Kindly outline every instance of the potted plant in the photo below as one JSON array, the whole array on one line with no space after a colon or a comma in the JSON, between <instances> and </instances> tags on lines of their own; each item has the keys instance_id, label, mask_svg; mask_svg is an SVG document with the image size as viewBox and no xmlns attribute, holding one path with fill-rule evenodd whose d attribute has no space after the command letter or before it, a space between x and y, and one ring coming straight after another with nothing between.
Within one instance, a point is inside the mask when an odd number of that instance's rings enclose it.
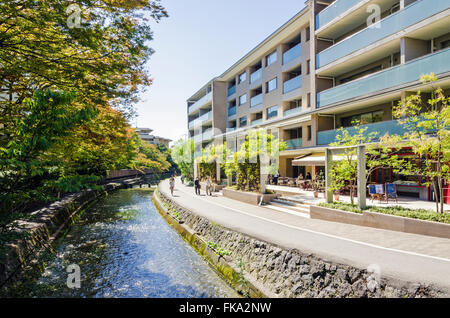
<instances>
[{"instance_id":1,"label":"potted plant","mask_svg":"<svg viewBox=\"0 0 450 318\"><path fill-rule=\"evenodd\" d=\"M325 189L325 179L323 171L320 171L318 175L315 178L312 183L314 192L314 197L317 198L319 197L319 193L321 193L321 192L325 194L324 187Z\"/></svg>"},{"instance_id":2,"label":"potted plant","mask_svg":"<svg viewBox=\"0 0 450 318\"><path fill-rule=\"evenodd\" d=\"M339 201L340 197L340 193L341 189L345 187L345 181L343 177L339 173L337 169L332 169L331 174L331 183L329 186L329 190L332 190L334 195L334 199L335 201Z\"/></svg>"}]
</instances>

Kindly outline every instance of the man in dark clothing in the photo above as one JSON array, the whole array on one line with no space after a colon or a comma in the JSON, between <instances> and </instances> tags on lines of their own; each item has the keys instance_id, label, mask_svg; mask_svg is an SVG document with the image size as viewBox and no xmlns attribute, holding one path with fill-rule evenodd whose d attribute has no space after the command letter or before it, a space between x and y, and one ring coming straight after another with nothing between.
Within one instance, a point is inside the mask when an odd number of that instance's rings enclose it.
<instances>
[{"instance_id":1,"label":"man in dark clothing","mask_svg":"<svg viewBox=\"0 0 450 318\"><path fill-rule=\"evenodd\" d=\"M312 180L311 174L308 172L306 178L308 180Z\"/></svg>"},{"instance_id":2,"label":"man in dark clothing","mask_svg":"<svg viewBox=\"0 0 450 318\"><path fill-rule=\"evenodd\" d=\"M198 179L198 176L195 180L194 184L195 186L195 191L196 195L200 195L201 194L200 189L201 189L199 177Z\"/></svg>"},{"instance_id":3,"label":"man in dark clothing","mask_svg":"<svg viewBox=\"0 0 450 318\"><path fill-rule=\"evenodd\" d=\"M273 181L275 185L278 185L278 180L280 176L280 174L278 171L273 178Z\"/></svg>"}]
</instances>

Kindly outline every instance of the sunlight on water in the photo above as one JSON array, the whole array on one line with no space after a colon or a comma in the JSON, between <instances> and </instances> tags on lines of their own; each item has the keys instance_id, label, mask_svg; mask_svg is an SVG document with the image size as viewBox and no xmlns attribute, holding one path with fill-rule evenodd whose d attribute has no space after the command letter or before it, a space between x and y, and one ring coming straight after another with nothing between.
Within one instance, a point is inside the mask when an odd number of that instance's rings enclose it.
<instances>
[{"instance_id":1,"label":"sunlight on water","mask_svg":"<svg viewBox=\"0 0 450 318\"><path fill-rule=\"evenodd\" d=\"M186 297L237 297L237 295L228 285L224 283L208 265L161 217L156 210L151 200L152 192L136 190L122 190L108 196L86 211L79 222L74 225L66 237L62 239L55 256L39 279L31 287L28 296L35 297ZM81 270L81 288L72 290L66 286L67 274L66 269L69 264L78 264Z\"/></svg>"}]
</instances>

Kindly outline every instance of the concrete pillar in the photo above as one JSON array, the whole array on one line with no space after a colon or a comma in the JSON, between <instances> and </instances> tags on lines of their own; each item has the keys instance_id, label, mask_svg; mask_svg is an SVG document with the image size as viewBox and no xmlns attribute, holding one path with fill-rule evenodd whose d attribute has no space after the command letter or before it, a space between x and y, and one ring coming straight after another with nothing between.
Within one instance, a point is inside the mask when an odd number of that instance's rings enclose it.
<instances>
[{"instance_id":1,"label":"concrete pillar","mask_svg":"<svg viewBox=\"0 0 450 318\"><path fill-rule=\"evenodd\" d=\"M365 158L366 151L366 147L364 146L358 146L357 151L357 159L358 177L357 188L359 208L361 209L365 209L366 207L366 156Z\"/></svg>"},{"instance_id":2,"label":"concrete pillar","mask_svg":"<svg viewBox=\"0 0 450 318\"><path fill-rule=\"evenodd\" d=\"M325 187L326 197L327 203L333 203L333 191L328 189L331 183L331 178L332 158L332 150L328 148L327 148L325 152Z\"/></svg>"},{"instance_id":3,"label":"concrete pillar","mask_svg":"<svg viewBox=\"0 0 450 318\"><path fill-rule=\"evenodd\" d=\"M216 162L216 179L219 184L220 184L221 180L221 171L220 164Z\"/></svg>"},{"instance_id":4,"label":"concrete pillar","mask_svg":"<svg viewBox=\"0 0 450 318\"><path fill-rule=\"evenodd\" d=\"M194 159L194 181L198 176L198 163L197 159Z\"/></svg>"}]
</instances>

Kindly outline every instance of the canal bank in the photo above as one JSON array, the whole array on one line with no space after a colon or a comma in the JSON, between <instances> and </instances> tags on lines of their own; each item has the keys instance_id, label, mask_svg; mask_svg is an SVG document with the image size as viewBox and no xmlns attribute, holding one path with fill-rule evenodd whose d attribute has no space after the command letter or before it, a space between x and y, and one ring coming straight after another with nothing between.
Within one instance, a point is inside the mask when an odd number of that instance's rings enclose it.
<instances>
[{"instance_id":1,"label":"canal bank","mask_svg":"<svg viewBox=\"0 0 450 318\"><path fill-rule=\"evenodd\" d=\"M60 200L31 213L32 220L19 220L17 226L23 231L27 232L27 236L23 239L17 240L6 245L7 252L0 258L0 291L5 290L10 286L26 278L29 272L39 271L43 269L43 263L48 254L52 254L54 251L52 244L56 240L63 235L66 230L75 222L85 209L102 197L119 189L132 187L134 184L138 184L140 179L136 178L134 179L127 179L116 182L111 182L104 185L102 190L89 190L78 193L67 195Z\"/></svg>"},{"instance_id":2,"label":"canal bank","mask_svg":"<svg viewBox=\"0 0 450 318\"><path fill-rule=\"evenodd\" d=\"M418 264L430 270L434 268L443 268L444 272L440 271L443 276L448 260L399 251L342 240L328 236L320 238L316 233L308 249L292 247L310 241L307 237L299 237L304 233L299 229L281 224L292 216L277 214L278 222L268 222L269 213L275 213L263 208L256 209L249 206L235 203L219 196L208 197L191 195L190 188L177 184L174 198L170 196L167 186L164 181L160 186L159 199L167 205L174 222L182 221L185 232L193 233L204 242L212 242L215 246L231 253L227 260L228 265L240 263L243 277L267 297L422 297L443 297L449 295L445 281L440 280L443 285L424 282L424 276L409 280L403 279L405 272L392 276L383 260L385 256L395 262L400 261L405 264L411 260L418 260ZM348 245L358 254L368 255L367 259L370 263L366 266L358 266L351 260L343 261L331 256L327 257L313 251L328 241L337 246L332 246L341 258ZM241 206L247 213L239 214L235 206ZM362 229L361 233L374 232L374 230ZM273 237L277 238L273 240L261 239ZM386 237L387 232L379 232ZM369 259L379 259L378 263ZM401 266L407 268L409 264Z\"/></svg>"},{"instance_id":3,"label":"canal bank","mask_svg":"<svg viewBox=\"0 0 450 318\"><path fill-rule=\"evenodd\" d=\"M23 280L9 291L8 297L67 298L218 298L235 298L239 295L216 274L216 273L160 216L152 202L153 189L149 188L142 189L134 187L133 189L122 189L103 197L86 209L65 235L59 239L51 256L46 262L44 270L33 281ZM68 275L67 268L74 265L80 266L80 288L70 288L67 284Z\"/></svg>"}]
</instances>

